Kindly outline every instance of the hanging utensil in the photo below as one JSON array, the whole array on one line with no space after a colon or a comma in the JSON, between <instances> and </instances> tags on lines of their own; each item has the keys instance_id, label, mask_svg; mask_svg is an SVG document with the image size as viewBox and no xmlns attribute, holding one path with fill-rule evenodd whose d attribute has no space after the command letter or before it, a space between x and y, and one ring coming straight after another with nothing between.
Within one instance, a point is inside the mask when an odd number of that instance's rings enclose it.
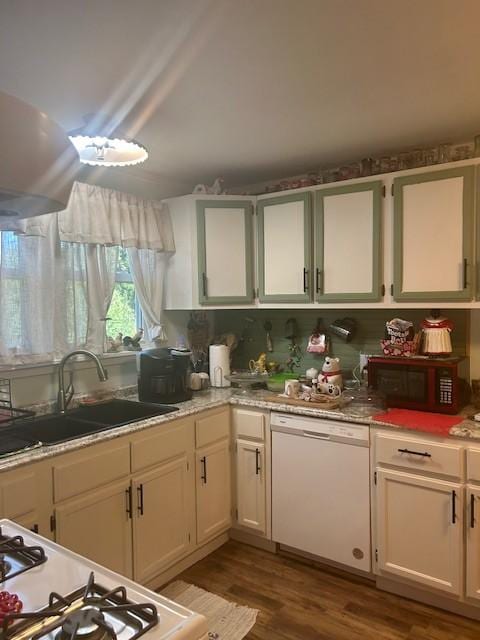
<instances>
[{"instance_id":1,"label":"hanging utensil","mask_svg":"<svg viewBox=\"0 0 480 640\"><path fill-rule=\"evenodd\" d=\"M266 339L267 351L269 352L273 352L273 343L270 332L271 332L272 328L272 323L268 320L264 322L264 328L266 332Z\"/></svg>"}]
</instances>

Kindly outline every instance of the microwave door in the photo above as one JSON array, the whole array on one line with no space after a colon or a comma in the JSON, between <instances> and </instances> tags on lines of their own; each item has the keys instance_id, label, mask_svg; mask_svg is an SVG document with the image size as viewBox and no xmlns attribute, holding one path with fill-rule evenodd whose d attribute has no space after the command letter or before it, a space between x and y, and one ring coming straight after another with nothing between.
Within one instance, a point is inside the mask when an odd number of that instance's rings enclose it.
<instances>
[{"instance_id":1,"label":"microwave door","mask_svg":"<svg viewBox=\"0 0 480 640\"><path fill-rule=\"evenodd\" d=\"M427 399L427 370L402 366L397 368L392 367L379 369L376 374L377 388L384 393L388 398L406 402L424 403Z\"/></svg>"},{"instance_id":2,"label":"microwave door","mask_svg":"<svg viewBox=\"0 0 480 640\"><path fill-rule=\"evenodd\" d=\"M428 399L427 371L424 369L410 369L407 371L408 383L408 400L416 402L426 402Z\"/></svg>"}]
</instances>

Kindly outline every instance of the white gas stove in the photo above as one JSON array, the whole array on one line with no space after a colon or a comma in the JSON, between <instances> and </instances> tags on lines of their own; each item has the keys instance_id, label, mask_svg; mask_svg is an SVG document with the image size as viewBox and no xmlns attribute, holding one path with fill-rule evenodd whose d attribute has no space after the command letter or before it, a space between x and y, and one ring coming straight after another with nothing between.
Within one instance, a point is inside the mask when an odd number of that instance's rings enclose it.
<instances>
[{"instance_id":1,"label":"white gas stove","mask_svg":"<svg viewBox=\"0 0 480 640\"><path fill-rule=\"evenodd\" d=\"M0 591L17 594L23 606L20 613L0 624L0 639L5 640L131 640L141 637L147 640L208 640L208 630L205 618L147 589L8 520L0 520Z\"/></svg>"}]
</instances>

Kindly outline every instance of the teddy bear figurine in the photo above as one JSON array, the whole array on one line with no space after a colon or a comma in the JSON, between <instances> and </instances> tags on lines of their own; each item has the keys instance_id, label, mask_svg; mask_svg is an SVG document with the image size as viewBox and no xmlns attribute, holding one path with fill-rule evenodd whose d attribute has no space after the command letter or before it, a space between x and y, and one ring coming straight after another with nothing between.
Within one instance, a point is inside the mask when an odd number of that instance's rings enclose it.
<instances>
[{"instance_id":1,"label":"teddy bear figurine","mask_svg":"<svg viewBox=\"0 0 480 640\"><path fill-rule=\"evenodd\" d=\"M341 393L343 386L343 380L340 367L340 359L327 356L324 361L321 372L318 378L318 390L329 395L338 395Z\"/></svg>"}]
</instances>

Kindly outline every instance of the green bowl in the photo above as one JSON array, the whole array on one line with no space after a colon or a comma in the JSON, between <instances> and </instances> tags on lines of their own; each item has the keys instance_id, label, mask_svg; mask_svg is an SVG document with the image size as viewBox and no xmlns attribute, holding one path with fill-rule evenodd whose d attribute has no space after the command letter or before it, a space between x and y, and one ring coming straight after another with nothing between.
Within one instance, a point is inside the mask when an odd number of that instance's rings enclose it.
<instances>
[{"instance_id":1,"label":"green bowl","mask_svg":"<svg viewBox=\"0 0 480 640\"><path fill-rule=\"evenodd\" d=\"M298 379L298 375L294 373L277 373L273 375L266 381L268 390L273 392L280 393L284 391L285 385L285 381L289 379Z\"/></svg>"}]
</instances>

